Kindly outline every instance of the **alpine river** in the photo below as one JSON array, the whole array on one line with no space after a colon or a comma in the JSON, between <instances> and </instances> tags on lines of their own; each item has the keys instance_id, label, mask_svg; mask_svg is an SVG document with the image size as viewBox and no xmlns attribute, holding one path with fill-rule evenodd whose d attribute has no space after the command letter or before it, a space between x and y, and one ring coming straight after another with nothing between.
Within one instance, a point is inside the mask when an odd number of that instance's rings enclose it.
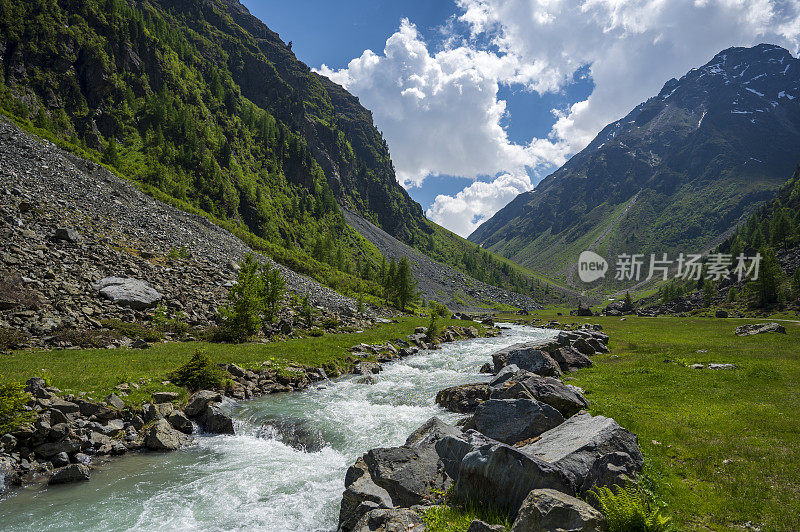
<instances>
[{"instance_id":1,"label":"alpine river","mask_svg":"<svg viewBox=\"0 0 800 532\"><path fill-rule=\"evenodd\" d=\"M511 325L501 336L447 343L439 350L425 351L386 365L373 384L358 383L358 377L350 376L322 383L301 392L268 396L260 399L227 405L237 421L236 436L200 436L196 445L177 452L133 454L110 462L93 472L91 481L73 486L25 488L0 501L0 530L29 531L59 530L262 530L280 532L335 531L346 469L369 448L402 445L409 434L434 415L453 423L459 417L438 407L433 400L438 391L450 386L489 379L477 371L493 352L512 343L550 337L554 331Z\"/></svg>"}]
</instances>

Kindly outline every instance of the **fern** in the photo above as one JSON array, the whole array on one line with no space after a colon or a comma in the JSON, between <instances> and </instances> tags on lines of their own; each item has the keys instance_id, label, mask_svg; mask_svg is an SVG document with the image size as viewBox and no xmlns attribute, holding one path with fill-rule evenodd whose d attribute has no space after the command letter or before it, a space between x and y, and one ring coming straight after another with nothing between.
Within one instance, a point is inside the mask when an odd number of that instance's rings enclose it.
<instances>
[{"instance_id":1,"label":"fern","mask_svg":"<svg viewBox=\"0 0 800 532\"><path fill-rule=\"evenodd\" d=\"M673 530L671 518L662 515L659 509L651 507L645 495L638 486L632 484L626 487L616 485L611 488L605 487L596 487L589 491L596 498L606 518L609 532L667 532Z\"/></svg>"}]
</instances>

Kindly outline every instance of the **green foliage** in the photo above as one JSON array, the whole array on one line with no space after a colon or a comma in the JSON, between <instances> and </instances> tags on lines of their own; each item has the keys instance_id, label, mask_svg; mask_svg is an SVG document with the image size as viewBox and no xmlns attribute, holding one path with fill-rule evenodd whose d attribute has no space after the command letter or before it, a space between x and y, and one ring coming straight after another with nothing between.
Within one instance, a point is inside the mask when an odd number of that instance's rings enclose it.
<instances>
[{"instance_id":1,"label":"green foliage","mask_svg":"<svg viewBox=\"0 0 800 532\"><path fill-rule=\"evenodd\" d=\"M432 315L444 318L449 317L451 313L447 306L431 299L428 303L428 306Z\"/></svg>"},{"instance_id":2,"label":"green foliage","mask_svg":"<svg viewBox=\"0 0 800 532\"><path fill-rule=\"evenodd\" d=\"M660 298L663 303L669 303L684 295L684 287L675 280L671 280L660 288L658 292Z\"/></svg>"},{"instance_id":3,"label":"green foliage","mask_svg":"<svg viewBox=\"0 0 800 532\"><path fill-rule=\"evenodd\" d=\"M780 287L782 280L782 273L773 248L764 248L761 252L762 257L760 265L758 279L751 281L748 285L755 297L755 303L758 307L767 308L778 302Z\"/></svg>"},{"instance_id":4,"label":"green foliage","mask_svg":"<svg viewBox=\"0 0 800 532\"><path fill-rule=\"evenodd\" d=\"M185 387L191 391L206 389L214 390L222 387L224 382L225 374L219 367L214 364L209 355L203 351L198 349L187 362L171 373L169 375L169 379L177 385Z\"/></svg>"},{"instance_id":5,"label":"green foliage","mask_svg":"<svg viewBox=\"0 0 800 532\"><path fill-rule=\"evenodd\" d=\"M716 295L716 291L714 287L713 281L707 279L702 288L703 294L703 303L704 307L708 308L712 305L714 296Z\"/></svg>"},{"instance_id":6,"label":"green foliage","mask_svg":"<svg viewBox=\"0 0 800 532\"><path fill-rule=\"evenodd\" d=\"M660 509L651 507L647 500L645 495L638 486L632 484L625 487L616 485L611 488L605 487L596 487L590 490L590 494L596 497L606 518L609 532L665 532L672 530L671 519L661 515Z\"/></svg>"},{"instance_id":7,"label":"green foliage","mask_svg":"<svg viewBox=\"0 0 800 532\"><path fill-rule=\"evenodd\" d=\"M800 267L794 269L792 277L791 286L790 285L791 291L791 297L794 299L800 299Z\"/></svg>"},{"instance_id":8,"label":"green foliage","mask_svg":"<svg viewBox=\"0 0 800 532\"><path fill-rule=\"evenodd\" d=\"M624 300L624 304L629 308L633 308L633 301L629 291L626 291Z\"/></svg>"},{"instance_id":9,"label":"green foliage","mask_svg":"<svg viewBox=\"0 0 800 532\"><path fill-rule=\"evenodd\" d=\"M25 392L22 384L14 382L5 382L0 384L0 435L14 431L32 419L33 413L25 410L25 406L31 398L29 393Z\"/></svg>"},{"instance_id":10,"label":"green foliage","mask_svg":"<svg viewBox=\"0 0 800 532\"><path fill-rule=\"evenodd\" d=\"M246 341L256 334L262 327L265 317L269 322L273 321L281 297L284 289L284 281L279 271L265 264L259 264L254 255L250 252L240 266L236 283L231 289L228 296L228 305L220 310L223 318L223 328L231 341L240 342Z\"/></svg>"},{"instance_id":11,"label":"green foliage","mask_svg":"<svg viewBox=\"0 0 800 532\"><path fill-rule=\"evenodd\" d=\"M432 342L436 341L441 331L438 321L438 315L432 312L427 328L426 333L426 337L428 341Z\"/></svg>"},{"instance_id":12,"label":"green foliage","mask_svg":"<svg viewBox=\"0 0 800 532\"><path fill-rule=\"evenodd\" d=\"M504 526L509 530L511 529L512 521L508 513L476 503L466 504L456 504L449 503L432 507L424 511L422 517L427 532L467 532L473 520L478 519L491 524L498 524Z\"/></svg>"},{"instance_id":13,"label":"green foliage","mask_svg":"<svg viewBox=\"0 0 800 532\"><path fill-rule=\"evenodd\" d=\"M191 258L191 255L186 246L179 246L181 247L171 249L167 254L167 258L174 260L185 260Z\"/></svg>"},{"instance_id":14,"label":"green foliage","mask_svg":"<svg viewBox=\"0 0 800 532\"><path fill-rule=\"evenodd\" d=\"M24 333L16 329L9 328L0 326L0 351L14 348L23 343L26 337Z\"/></svg>"},{"instance_id":15,"label":"green foliage","mask_svg":"<svg viewBox=\"0 0 800 532\"><path fill-rule=\"evenodd\" d=\"M303 298L301 304L300 314L306 322L306 326L310 327L313 321L313 309L310 303L308 293Z\"/></svg>"}]
</instances>

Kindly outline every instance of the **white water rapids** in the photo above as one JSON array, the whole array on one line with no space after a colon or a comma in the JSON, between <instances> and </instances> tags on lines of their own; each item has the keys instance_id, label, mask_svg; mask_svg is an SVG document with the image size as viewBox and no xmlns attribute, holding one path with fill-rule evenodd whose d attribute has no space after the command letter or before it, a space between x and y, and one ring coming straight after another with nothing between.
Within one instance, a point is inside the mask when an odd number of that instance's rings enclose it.
<instances>
[{"instance_id":1,"label":"white water rapids","mask_svg":"<svg viewBox=\"0 0 800 532\"><path fill-rule=\"evenodd\" d=\"M410 433L434 415L452 423L459 417L438 407L433 400L438 391L450 386L489 379L477 371L493 352L512 343L553 336L553 331L511 325L500 337L444 343L440 350L426 351L386 365L373 384L359 384L353 375L319 384L303 392L275 395L228 406L237 419L236 436L200 436L196 446L172 453L137 453L110 462L93 472L90 482L75 485L23 488L0 502L0 530L27 531L59 530L260 530L280 532L330 531L336 528L345 472L356 459L370 448L401 445ZM311 453L283 442L304 442ZM263 428L269 422L280 428Z\"/></svg>"}]
</instances>

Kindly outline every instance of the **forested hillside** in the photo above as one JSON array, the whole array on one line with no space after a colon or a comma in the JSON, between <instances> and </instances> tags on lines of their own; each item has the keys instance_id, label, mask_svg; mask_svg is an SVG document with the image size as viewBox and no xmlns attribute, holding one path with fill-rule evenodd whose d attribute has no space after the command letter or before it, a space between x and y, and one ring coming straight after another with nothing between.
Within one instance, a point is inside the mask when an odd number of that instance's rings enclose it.
<instances>
[{"instance_id":1,"label":"forested hillside","mask_svg":"<svg viewBox=\"0 0 800 532\"><path fill-rule=\"evenodd\" d=\"M424 218L421 207L397 184L387 144L358 99L298 61L288 45L236 0L34 0L23 2L0 0L0 109L26 127L85 157L97 159L139 184L149 193L188 210L201 211L290 267L308 273L343 291L377 290L375 274L382 258L377 250L345 223L339 206L343 204L406 243L477 278L511 290L530 291L536 286L519 268L495 258Z\"/></svg>"}]
</instances>

